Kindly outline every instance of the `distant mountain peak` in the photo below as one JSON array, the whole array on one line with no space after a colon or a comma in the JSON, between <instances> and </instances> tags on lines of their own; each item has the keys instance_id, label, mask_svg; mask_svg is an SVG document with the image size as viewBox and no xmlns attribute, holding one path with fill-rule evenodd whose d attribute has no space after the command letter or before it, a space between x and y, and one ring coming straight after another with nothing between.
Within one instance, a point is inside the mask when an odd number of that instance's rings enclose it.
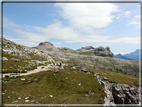
<instances>
[{"instance_id":1,"label":"distant mountain peak","mask_svg":"<svg viewBox=\"0 0 142 107\"><path fill-rule=\"evenodd\" d=\"M39 43L39 45L37 47L38 49L43 50L55 51L59 51L59 49L55 47L52 43L45 41L47 42L43 42Z\"/></svg>"},{"instance_id":2,"label":"distant mountain peak","mask_svg":"<svg viewBox=\"0 0 142 107\"><path fill-rule=\"evenodd\" d=\"M137 49L137 50L128 54L124 54L125 57L135 60L139 60L139 55L140 49Z\"/></svg>"},{"instance_id":3,"label":"distant mountain peak","mask_svg":"<svg viewBox=\"0 0 142 107\"><path fill-rule=\"evenodd\" d=\"M128 58L119 53L120 54L115 55L114 58L125 59L130 60L132 60Z\"/></svg>"}]
</instances>

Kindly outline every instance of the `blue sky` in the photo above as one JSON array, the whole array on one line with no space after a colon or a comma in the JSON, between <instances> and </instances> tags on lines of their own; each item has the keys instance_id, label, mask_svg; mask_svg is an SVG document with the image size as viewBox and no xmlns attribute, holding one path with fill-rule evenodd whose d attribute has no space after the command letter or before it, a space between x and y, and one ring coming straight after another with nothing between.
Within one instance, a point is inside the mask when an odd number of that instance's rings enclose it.
<instances>
[{"instance_id":1,"label":"blue sky","mask_svg":"<svg viewBox=\"0 0 142 107\"><path fill-rule=\"evenodd\" d=\"M102 46L104 47L109 46L111 50L114 54L120 53L122 54L132 52L140 48L140 3L3 3L3 33L4 37L15 42L26 46L33 47L37 46L41 42L48 41L52 43L57 47L68 47L75 50L82 47L89 46L97 47Z\"/></svg>"}]
</instances>

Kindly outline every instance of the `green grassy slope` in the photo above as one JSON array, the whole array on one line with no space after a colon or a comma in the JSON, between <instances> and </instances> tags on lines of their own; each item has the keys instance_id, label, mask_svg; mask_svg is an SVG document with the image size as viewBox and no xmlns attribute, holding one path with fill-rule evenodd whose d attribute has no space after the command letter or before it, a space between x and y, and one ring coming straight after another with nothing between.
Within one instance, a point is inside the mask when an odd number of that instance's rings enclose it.
<instances>
[{"instance_id":1,"label":"green grassy slope","mask_svg":"<svg viewBox=\"0 0 142 107\"><path fill-rule=\"evenodd\" d=\"M32 70L37 68L37 66L41 65L45 65L43 64L36 64L36 61L31 61L34 60L43 61L47 61L46 57L44 56L40 57L42 56L34 55L27 55L30 57L28 58L18 55L12 55L7 53L3 51L3 57L9 58L8 59L8 61L3 61L2 64L3 69L3 73L21 73L19 72L24 73L27 71ZM15 62L13 61L12 58L17 59L21 60L17 62ZM47 64L46 62L45 64Z\"/></svg>"},{"instance_id":2,"label":"green grassy slope","mask_svg":"<svg viewBox=\"0 0 142 107\"><path fill-rule=\"evenodd\" d=\"M83 72L70 69L70 67L66 67L64 70L60 70L57 74L54 70L41 72L37 74L33 74L28 76L14 78L4 78L3 81L3 103L6 104L29 104L27 103L34 104L38 103L45 104L93 104L103 104L103 98L107 95L103 92L102 87L95 78L91 74L87 74ZM28 100L30 100L29 102L25 102L25 98L29 96ZM25 78L25 80L21 81L21 79L19 78ZM51 99L50 95L54 95ZM20 98L22 99L17 99Z\"/></svg>"},{"instance_id":3,"label":"green grassy slope","mask_svg":"<svg viewBox=\"0 0 142 107\"><path fill-rule=\"evenodd\" d=\"M108 78L110 82L120 83L125 84L135 85L138 86L139 84L139 77L128 75L120 73L113 72L109 71L100 70L89 68L86 69L93 71L94 72L100 73L101 75L102 80L104 76L105 77ZM133 83L136 82L137 81L137 83Z\"/></svg>"}]
</instances>

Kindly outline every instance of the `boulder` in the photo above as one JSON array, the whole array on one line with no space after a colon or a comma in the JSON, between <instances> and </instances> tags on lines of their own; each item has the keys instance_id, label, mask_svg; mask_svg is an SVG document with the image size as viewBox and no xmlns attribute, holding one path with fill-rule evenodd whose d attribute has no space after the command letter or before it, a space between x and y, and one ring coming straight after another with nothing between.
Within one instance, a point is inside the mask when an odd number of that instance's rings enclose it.
<instances>
[{"instance_id":1,"label":"boulder","mask_svg":"<svg viewBox=\"0 0 142 107\"><path fill-rule=\"evenodd\" d=\"M19 62L21 60L12 58L13 61L15 62Z\"/></svg>"},{"instance_id":2,"label":"boulder","mask_svg":"<svg viewBox=\"0 0 142 107\"><path fill-rule=\"evenodd\" d=\"M2 61L7 61L9 60L5 57L1 58Z\"/></svg>"},{"instance_id":3,"label":"boulder","mask_svg":"<svg viewBox=\"0 0 142 107\"><path fill-rule=\"evenodd\" d=\"M108 81L108 78L104 77L103 78L104 81Z\"/></svg>"},{"instance_id":4,"label":"boulder","mask_svg":"<svg viewBox=\"0 0 142 107\"><path fill-rule=\"evenodd\" d=\"M75 69L77 68L74 66L70 68Z\"/></svg>"},{"instance_id":5,"label":"boulder","mask_svg":"<svg viewBox=\"0 0 142 107\"><path fill-rule=\"evenodd\" d=\"M99 83L101 84L101 75L98 73L96 73L96 76Z\"/></svg>"}]
</instances>

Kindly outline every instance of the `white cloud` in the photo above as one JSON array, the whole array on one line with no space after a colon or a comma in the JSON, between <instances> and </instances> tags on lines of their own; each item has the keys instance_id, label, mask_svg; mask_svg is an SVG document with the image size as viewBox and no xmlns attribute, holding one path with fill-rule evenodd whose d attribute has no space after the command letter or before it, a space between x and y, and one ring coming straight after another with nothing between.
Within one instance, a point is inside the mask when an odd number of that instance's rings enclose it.
<instances>
[{"instance_id":1,"label":"white cloud","mask_svg":"<svg viewBox=\"0 0 142 107\"><path fill-rule=\"evenodd\" d=\"M116 43L125 43L136 44L140 44L140 37L128 37L124 38L120 38L112 40L107 41L109 42Z\"/></svg>"},{"instance_id":2,"label":"white cloud","mask_svg":"<svg viewBox=\"0 0 142 107\"><path fill-rule=\"evenodd\" d=\"M17 28L21 26L14 23L14 22L9 20L8 18L4 17L3 18L3 27L6 28L11 28L9 29L13 28Z\"/></svg>"},{"instance_id":3,"label":"white cloud","mask_svg":"<svg viewBox=\"0 0 142 107\"><path fill-rule=\"evenodd\" d=\"M140 25L140 15L137 15L133 17L130 22L129 25Z\"/></svg>"},{"instance_id":4,"label":"white cloud","mask_svg":"<svg viewBox=\"0 0 142 107\"><path fill-rule=\"evenodd\" d=\"M59 3L55 4L55 6L61 8L62 10L61 9L60 13L64 19L67 19L73 27L81 30L84 31L92 30L94 28L100 28L105 27L110 24L110 23L114 21L112 19L115 17L111 14L114 12L118 12L118 6L113 4L107 3L67 3L61 4L63 3Z\"/></svg>"},{"instance_id":5,"label":"white cloud","mask_svg":"<svg viewBox=\"0 0 142 107\"><path fill-rule=\"evenodd\" d=\"M117 14L116 19L122 19L123 15L124 14Z\"/></svg>"},{"instance_id":6,"label":"white cloud","mask_svg":"<svg viewBox=\"0 0 142 107\"><path fill-rule=\"evenodd\" d=\"M126 11L125 14L126 17L129 17L131 12L130 11Z\"/></svg>"},{"instance_id":7,"label":"white cloud","mask_svg":"<svg viewBox=\"0 0 142 107\"><path fill-rule=\"evenodd\" d=\"M76 42L83 43L95 43L102 42L119 43L125 43L136 44L140 44L140 38L138 37L130 38L132 37L122 38L112 39L112 37L111 36L97 35L93 34L95 35L88 35L82 34L78 32L73 30L72 28L63 26L59 21L58 23L57 23L47 26L47 28L39 27L32 27L34 31L32 32L28 32L24 31L15 30L21 37L26 38L31 41L36 42L41 42L46 40L55 39L64 40L65 43L78 43ZM37 32L39 33L34 33L35 30ZM60 44L59 42L58 44Z\"/></svg>"},{"instance_id":8,"label":"white cloud","mask_svg":"<svg viewBox=\"0 0 142 107\"><path fill-rule=\"evenodd\" d=\"M18 43L28 46L37 46L40 42L49 41L51 39L55 39L62 40L66 43L83 43L81 44L90 43L96 43L100 42L107 43L122 43L136 44L140 44L140 39L139 37L131 38L132 37L118 38L114 39L110 36L108 36L97 34L82 34L82 33L78 31L73 29L73 28L68 26L64 26L61 22L57 22L52 24L47 26L48 27L42 27L32 26L28 25L28 29L26 29L27 27L27 25L23 25L22 28L24 28L23 30L16 28L14 28L14 32L16 33L15 37L6 35L7 39L13 40ZM61 43L53 43L56 45L61 45ZM14 26L16 26L15 24ZM29 30L30 28L30 32ZM5 35L4 36L5 38Z\"/></svg>"},{"instance_id":9,"label":"white cloud","mask_svg":"<svg viewBox=\"0 0 142 107\"><path fill-rule=\"evenodd\" d=\"M57 42L52 42L53 44L57 44L58 45L63 43Z\"/></svg>"}]
</instances>

